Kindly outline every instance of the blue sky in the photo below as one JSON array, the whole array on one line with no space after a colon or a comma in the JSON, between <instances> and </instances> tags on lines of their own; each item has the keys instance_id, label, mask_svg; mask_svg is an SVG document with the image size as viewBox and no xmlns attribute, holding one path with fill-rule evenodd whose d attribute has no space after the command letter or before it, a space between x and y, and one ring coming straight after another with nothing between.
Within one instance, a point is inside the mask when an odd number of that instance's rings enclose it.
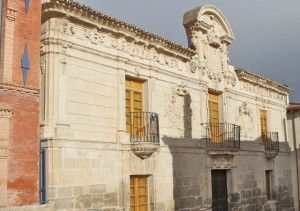
<instances>
[{"instance_id":1,"label":"blue sky","mask_svg":"<svg viewBox=\"0 0 300 211\"><path fill-rule=\"evenodd\" d=\"M83 3L106 14L138 26L146 30L154 33L187 46L187 41L184 29L182 25L183 14L187 11L195 7L207 4L212 4L218 7L222 11L229 21L233 29L235 36L235 40L230 48L230 59L232 64L237 68L243 68L277 81L284 83L292 87L295 91L290 100L300 102L300 8L300 0L233 0L221 1L171 0L83 0L78 0L78 2Z\"/></svg>"}]
</instances>

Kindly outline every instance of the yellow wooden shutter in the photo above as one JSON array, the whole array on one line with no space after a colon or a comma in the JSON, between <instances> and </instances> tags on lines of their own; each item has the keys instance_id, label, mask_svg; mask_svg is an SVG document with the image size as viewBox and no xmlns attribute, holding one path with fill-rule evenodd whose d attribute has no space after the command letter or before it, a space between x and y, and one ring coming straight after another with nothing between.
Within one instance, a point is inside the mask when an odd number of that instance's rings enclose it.
<instances>
[{"instance_id":1,"label":"yellow wooden shutter","mask_svg":"<svg viewBox=\"0 0 300 211\"><path fill-rule=\"evenodd\" d=\"M148 193L147 180L147 176L131 176L130 179L130 201L131 211L147 211L148 209Z\"/></svg>"},{"instance_id":2,"label":"yellow wooden shutter","mask_svg":"<svg viewBox=\"0 0 300 211\"><path fill-rule=\"evenodd\" d=\"M140 126L141 128L142 122L142 116L141 112L143 112L144 102L144 83L140 81L135 80L126 78L126 124L127 132L131 132L138 133ZM129 114L132 112L137 112L136 114L132 115ZM133 130L130 130L130 126L131 124L131 129Z\"/></svg>"},{"instance_id":3,"label":"yellow wooden shutter","mask_svg":"<svg viewBox=\"0 0 300 211\"><path fill-rule=\"evenodd\" d=\"M217 142L221 141L220 140L219 133L220 135L219 120L219 97L218 95L213 93L209 93L209 117L211 125L211 137L212 141Z\"/></svg>"},{"instance_id":4,"label":"yellow wooden shutter","mask_svg":"<svg viewBox=\"0 0 300 211\"><path fill-rule=\"evenodd\" d=\"M260 114L261 130L261 135L263 140L266 140L268 131L267 113L268 112L264 110L260 110Z\"/></svg>"}]
</instances>

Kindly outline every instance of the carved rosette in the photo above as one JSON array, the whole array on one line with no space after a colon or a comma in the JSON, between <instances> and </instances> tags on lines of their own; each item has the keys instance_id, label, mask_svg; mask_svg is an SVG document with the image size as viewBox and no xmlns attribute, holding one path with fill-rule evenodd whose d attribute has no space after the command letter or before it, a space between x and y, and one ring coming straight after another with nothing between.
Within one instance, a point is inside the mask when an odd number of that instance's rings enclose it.
<instances>
[{"instance_id":1,"label":"carved rosette","mask_svg":"<svg viewBox=\"0 0 300 211\"><path fill-rule=\"evenodd\" d=\"M159 144L158 143L148 142L137 142L139 143L135 143L131 144L131 149L135 155L141 158L141 159L145 159L151 156L154 152L158 150L159 146Z\"/></svg>"}]
</instances>

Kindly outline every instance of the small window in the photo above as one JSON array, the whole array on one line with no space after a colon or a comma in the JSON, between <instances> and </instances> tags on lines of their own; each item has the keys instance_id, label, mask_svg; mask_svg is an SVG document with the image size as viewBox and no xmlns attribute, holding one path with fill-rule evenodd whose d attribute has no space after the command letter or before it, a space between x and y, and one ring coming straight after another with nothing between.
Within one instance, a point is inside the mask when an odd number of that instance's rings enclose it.
<instances>
[{"instance_id":1,"label":"small window","mask_svg":"<svg viewBox=\"0 0 300 211\"><path fill-rule=\"evenodd\" d=\"M47 203L46 192L47 192L46 187L46 173L47 175L46 168L46 152L45 148L41 147L40 156L40 188L40 204L45 204Z\"/></svg>"},{"instance_id":2,"label":"small window","mask_svg":"<svg viewBox=\"0 0 300 211\"><path fill-rule=\"evenodd\" d=\"M272 172L271 170L267 170L265 171L266 179L266 195L268 200L271 200L271 192L272 176Z\"/></svg>"}]
</instances>

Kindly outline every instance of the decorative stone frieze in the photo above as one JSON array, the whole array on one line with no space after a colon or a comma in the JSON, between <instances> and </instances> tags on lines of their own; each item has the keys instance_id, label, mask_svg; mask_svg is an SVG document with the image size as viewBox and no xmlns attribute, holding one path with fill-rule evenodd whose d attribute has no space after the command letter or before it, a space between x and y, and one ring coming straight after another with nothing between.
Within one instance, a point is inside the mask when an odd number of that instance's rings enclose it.
<instances>
[{"instance_id":1,"label":"decorative stone frieze","mask_svg":"<svg viewBox=\"0 0 300 211\"><path fill-rule=\"evenodd\" d=\"M261 97L262 96L287 104L287 100L286 96L293 91L291 88L283 84L273 81L262 76L257 75L248 71L240 69L237 69L236 72L241 84L241 90L254 93L258 93Z\"/></svg>"},{"instance_id":2,"label":"decorative stone frieze","mask_svg":"<svg viewBox=\"0 0 300 211\"><path fill-rule=\"evenodd\" d=\"M167 66L178 70L182 70L185 66L186 62L179 59L174 56L163 53L164 49L162 47L137 40L130 37L122 37L114 36L110 33L105 32L100 29L91 28L84 28L73 24L68 21L69 20L65 20L61 25L60 31L66 35L71 36L76 38L76 39L89 41L92 45L99 45L106 48L111 48L135 58L135 59L150 60L160 65ZM186 57L185 60L186 60L190 57Z\"/></svg>"},{"instance_id":3,"label":"decorative stone frieze","mask_svg":"<svg viewBox=\"0 0 300 211\"><path fill-rule=\"evenodd\" d=\"M218 154L211 154L210 157L210 168L213 169L230 169L234 167L234 154L227 154L226 152L222 152L225 154L220 153Z\"/></svg>"}]
</instances>

